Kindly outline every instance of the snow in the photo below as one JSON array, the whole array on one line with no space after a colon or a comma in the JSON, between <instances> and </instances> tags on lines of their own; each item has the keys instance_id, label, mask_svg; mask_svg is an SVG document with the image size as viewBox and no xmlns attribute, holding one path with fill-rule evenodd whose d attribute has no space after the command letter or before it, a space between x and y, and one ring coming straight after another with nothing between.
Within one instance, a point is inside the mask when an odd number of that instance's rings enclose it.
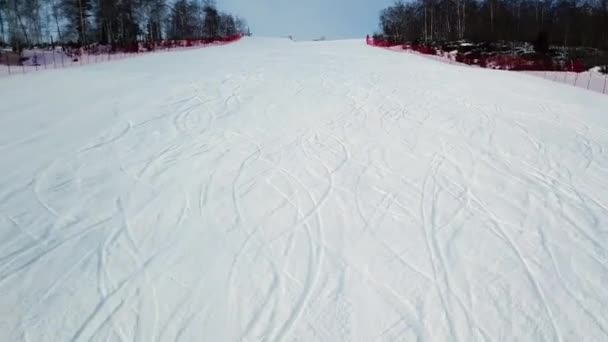
<instances>
[{"instance_id":1,"label":"snow","mask_svg":"<svg viewBox=\"0 0 608 342\"><path fill-rule=\"evenodd\" d=\"M499 341L605 341L608 335L608 96L524 74L463 67L365 46L364 41L294 42L284 39L249 38L228 46L145 56L96 65L4 78L0 84L0 341L348 341Z\"/></svg>"},{"instance_id":2,"label":"snow","mask_svg":"<svg viewBox=\"0 0 608 342\"><path fill-rule=\"evenodd\" d=\"M573 72L553 71L517 71L556 82L558 82L608 95L608 76L599 72L600 67L595 67L586 72L577 73ZM392 46L385 49L395 52L417 54L426 58L445 63L456 64L465 67L479 68L479 65L469 65L462 63L456 62L457 50L446 52L441 55L434 55L424 54L411 50L405 49L401 46ZM500 69L495 64L490 64L487 69Z\"/></svg>"}]
</instances>

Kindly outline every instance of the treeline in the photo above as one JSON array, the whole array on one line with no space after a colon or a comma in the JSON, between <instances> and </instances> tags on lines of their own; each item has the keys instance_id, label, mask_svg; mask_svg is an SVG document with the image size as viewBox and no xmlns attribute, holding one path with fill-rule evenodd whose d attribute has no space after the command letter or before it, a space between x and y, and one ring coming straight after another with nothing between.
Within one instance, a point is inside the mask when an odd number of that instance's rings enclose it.
<instances>
[{"instance_id":1,"label":"treeline","mask_svg":"<svg viewBox=\"0 0 608 342\"><path fill-rule=\"evenodd\" d=\"M380 15L380 35L394 43L404 43L408 41L444 41L464 39L475 41L523 41L532 42L539 39L548 41L550 44L564 46L583 46L608 49L608 0L414 0L407 2L399 1L382 11Z\"/></svg>"},{"instance_id":2,"label":"treeline","mask_svg":"<svg viewBox=\"0 0 608 342\"><path fill-rule=\"evenodd\" d=\"M142 41L152 43L167 39L175 40L182 39L206 39L210 40L247 33L249 29L244 19L219 11L214 0L178 0L174 1L164 0L0 0L0 44L4 42L14 47L60 43L68 43L81 46L94 43L110 44L114 47L126 47Z\"/></svg>"}]
</instances>

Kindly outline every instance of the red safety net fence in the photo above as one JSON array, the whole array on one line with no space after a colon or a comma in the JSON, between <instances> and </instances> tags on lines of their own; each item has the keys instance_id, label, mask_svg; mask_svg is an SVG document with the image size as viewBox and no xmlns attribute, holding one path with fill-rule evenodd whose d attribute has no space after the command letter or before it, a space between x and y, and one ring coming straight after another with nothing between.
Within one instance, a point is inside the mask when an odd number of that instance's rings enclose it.
<instances>
[{"instance_id":1,"label":"red safety net fence","mask_svg":"<svg viewBox=\"0 0 608 342\"><path fill-rule=\"evenodd\" d=\"M574 59L563 61L547 58L542 58L530 59L515 55L505 54L499 54L485 55L470 53L458 53L451 55L444 51L435 47L421 44L395 44L385 40L367 37L366 41L368 45L377 47L388 48L401 46L403 50L416 52L424 55L443 56L448 56L457 62L469 65L475 65L480 67L504 70L525 71L557 71L580 72L585 72L587 68L579 61Z\"/></svg>"},{"instance_id":2,"label":"red safety net fence","mask_svg":"<svg viewBox=\"0 0 608 342\"><path fill-rule=\"evenodd\" d=\"M243 35L235 35L221 38L205 39L167 40L152 42L139 42L118 48L107 45L93 44L81 47L57 46L51 48L26 50L19 54L4 50L0 50L0 77L35 72L43 70L58 69L79 66L142 56L147 54L207 47L229 44L241 39Z\"/></svg>"}]
</instances>

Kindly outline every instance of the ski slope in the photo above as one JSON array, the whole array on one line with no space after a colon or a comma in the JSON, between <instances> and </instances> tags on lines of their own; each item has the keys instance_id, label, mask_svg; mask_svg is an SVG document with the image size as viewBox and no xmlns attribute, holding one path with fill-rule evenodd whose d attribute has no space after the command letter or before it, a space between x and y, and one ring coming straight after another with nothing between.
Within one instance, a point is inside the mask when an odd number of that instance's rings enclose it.
<instances>
[{"instance_id":1,"label":"ski slope","mask_svg":"<svg viewBox=\"0 0 608 342\"><path fill-rule=\"evenodd\" d=\"M0 341L606 341L608 337L608 96L522 74L454 66L415 56L366 47L364 41L294 42L284 39L249 38L227 46L155 55L78 68L6 78L0 85Z\"/></svg>"}]
</instances>

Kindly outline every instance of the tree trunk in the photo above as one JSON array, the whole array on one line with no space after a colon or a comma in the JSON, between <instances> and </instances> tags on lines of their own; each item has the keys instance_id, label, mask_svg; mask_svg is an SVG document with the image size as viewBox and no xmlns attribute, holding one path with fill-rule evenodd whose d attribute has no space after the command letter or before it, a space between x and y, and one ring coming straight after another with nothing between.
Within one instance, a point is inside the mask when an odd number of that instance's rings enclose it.
<instances>
[{"instance_id":1,"label":"tree trunk","mask_svg":"<svg viewBox=\"0 0 608 342\"><path fill-rule=\"evenodd\" d=\"M45 34L47 42L48 42L52 44L51 27L49 9L48 11L48 6L44 6L45 16Z\"/></svg>"},{"instance_id":2,"label":"tree trunk","mask_svg":"<svg viewBox=\"0 0 608 342\"><path fill-rule=\"evenodd\" d=\"M41 44L40 43L43 38L42 37L42 26L40 20L41 20L40 15L40 8L38 5L34 13L32 26L33 26L36 37L35 38L37 44Z\"/></svg>"},{"instance_id":3,"label":"tree trunk","mask_svg":"<svg viewBox=\"0 0 608 342\"><path fill-rule=\"evenodd\" d=\"M536 0L535 13L535 18L537 29L537 31L540 31L541 28L539 18L539 4L540 0Z\"/></svg>"},{"instance_id":4,"label":"tree trunk","mask_svg":"<svg viewBox=\"0 0 608 342\"><path fill-rule=\"evenodd\" d=\"M463 18L462 21L462 29L461 38L462 40L465 36L466 28L466 1L468 0L463 0L462 11Z\"/></svg>"},{"instance_id":5,"label":"tree trunk","mask_svg":"<svg viewBox=\"0 0 608 342\"><path fill-rule=\"evenodd\" d=\"M431 8L431 14L430 31L430 37L432 41L434 38L434 10L435 9Z\"/></svg>"},{"instance_id":6,"label":"tree trunk","mask_svg":"<svg viewBox=\"0 0 608 342\"><path fill-rule=\"evenodd\" d=\"M602 18L603 16L603 26L604 30L602 34L603 36L603 44L605 44L605 47L608 47L608 0L602 0L602 5L603 13Z\"/></svg>"},{"instance_id":7,"label":"tree trunk","mask_svg":"<svg viewBox=\"0 0 608 342\"><path fill-rule=\"evenodd\" d=\"M460 39L461 25L460 6L460 0L458 0L455 2L456 12L456 35L457 39Z\"/></svg>"},{"instance_id":8,"label":"tree trunk","mask_svg":"<svg viewBox=\"0 0 608 342\"><path fill-rule=\"evenodd\" d=\"M427 8L425 4L424 11L424 36L425 42L428 41L427 28Z\"/></svg>"},{"instance_id":9,"label":"tree trunk","mask_svg":"<svg viewBox=\"0 0 608 342\"><path fill-rule=\"evenodd\" d=\"M107 43L111 45L113 48L114 44L113 29L111 25L111 22L106 21L105 25L106 27Z\"/></svg>"},{"instance_id":10,"label":"tree trunk","mask_svg":"<svg viewBox=\"0 0 608 342\"><path fill-rule=\"evenodd\" d=\"M58 21L58 17L56 13L52 16L54 16L58 38L59 43L60 42L64 42L63 41L61 30Z\"/></svg>"},{"instance_id":11,"label":"tree trunk","mask_svg":"<svg viewBox=\"0 0 608 342\"><path fill-rule=\"evenodd\" d=\"M4 23L2 14L2 10L0 8L0 41L5 42L6 42L5 35L4 27Z\"/></svg>"},{"instance_id":12,"label":"tree trunk","mask_svg":"<svg viewBox=\"0 0 608 342\"><path fill-rule=\"evenodd\" d=\"M81 25L81 45L86 45L86 30L84 18L84 10L82 2L82 0L78 0L79 6L79 10Z\"/></svg>"},{"instance_id":13,"label":"tree trunk","mask_svg":"<svg viewBox=\"0 0 608 342\"><path fill-rule=\"evenodd\" d=\"M492 0L489 1L490 13L490 28L492 35L494 32L494 1ZM494 38L493 36L492 38Z\"/></svg>"},{"instance_id":14,"label":"tree trunk","mask_svg":"<svg viewBox=\"0 0 608 342\"><path fill-rule=\"evenodd\" d=\"M543 1L541 5L540 21L541 29L544 25L544 3Z\"/></svg>"},{"instance_id":15,"label":"tree trunk","mask_svg":"<svg viewBox=\"0 0 608 342\"><path fill-rule=\"evenodd\" d=\"M30 44L29 39L27 32L27 31L23 22L20 14L18 10L17 4L17 0L13 0L13 2L14 12L17 19L20 27L24 36L27 45L29 45Z\"/></svg>"}]
</instances>

